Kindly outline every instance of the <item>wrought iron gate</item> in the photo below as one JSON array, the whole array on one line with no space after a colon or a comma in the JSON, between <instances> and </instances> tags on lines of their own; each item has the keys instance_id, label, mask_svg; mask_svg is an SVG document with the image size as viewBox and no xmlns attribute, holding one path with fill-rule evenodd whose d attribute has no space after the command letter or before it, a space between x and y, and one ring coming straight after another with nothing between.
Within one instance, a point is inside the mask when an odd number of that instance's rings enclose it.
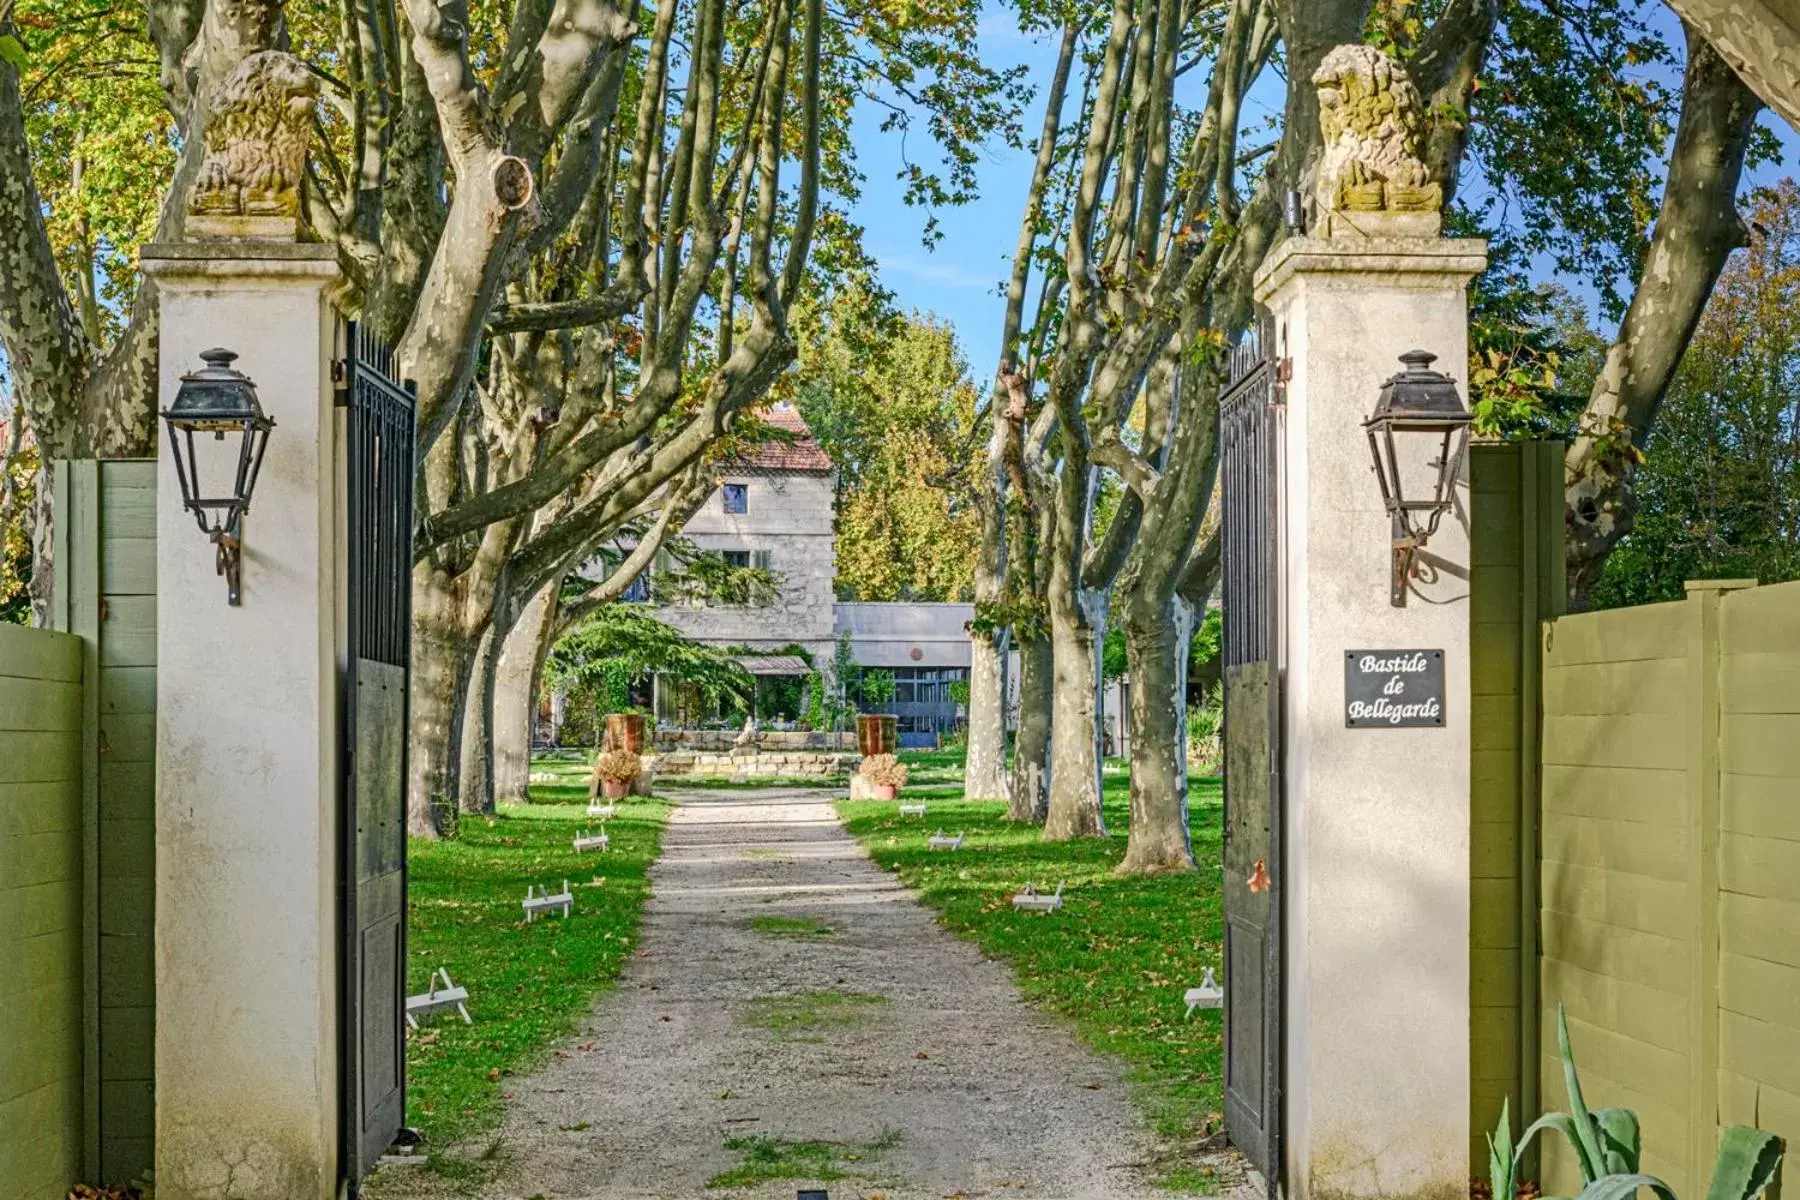
<instances>
[{"instance_id":1,"label":"wrought iron gate","mask_svg":"<svg viewBox=\"0 0 1800 1200\"><path fill-rule=\"evenodd\" d=\"M1282 854L1280 588L1282 427L1283 399L1271 328L1265 320L1248 332L1231 353L1221 401L1225 788L1224 832L1225 918L1225 1120L1228 1137L1267 1179L1272 1197L1280 1180L1282 1083Z\"/></svg>"},{"instance_id":2,"label":"wrought iron gate","mask_svg":"<svg viewBox=\"0 0 1800 1200\"><path fill-rule=\"evenodd\" d=\"M404 1115L404 1008L406 973L406 743L413 507L415 406L412 388L394 380L392 354L356 323L345 325L346 356L338 366L339 399L346 408L347 574L348 631L343 700L339 878L341 882L340 1041L342 1092L342 1171L352 1194L400 1130Z\"/></svg>"}]
</instances>

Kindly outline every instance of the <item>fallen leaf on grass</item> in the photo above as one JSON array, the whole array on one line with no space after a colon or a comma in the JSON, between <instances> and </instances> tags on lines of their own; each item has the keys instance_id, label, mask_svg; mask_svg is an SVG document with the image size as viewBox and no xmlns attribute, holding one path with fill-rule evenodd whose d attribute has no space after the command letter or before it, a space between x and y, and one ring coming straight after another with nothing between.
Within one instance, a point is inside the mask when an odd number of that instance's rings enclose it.
<instances>
[{"instance_id":1,"label":"fallen leaf on grass","mask_svg":"<svg viewBox=\"0 0 1800 1200\"><path fill-rule=\"evenodd\" d=\"M925 1052L921 1051L915 1054L915 1059L922 1060L927 1060L930 1058Z\"/></svg>"},{"instance_id":2,"label":"fallen leaf on grass","mask_svg":"<svg viewBox=\"0 0 1800 1200\"><path fill-rule=\"evenodd\" d=\"M491 1069L487 1074L486 1078L491 1082L496 1082L500 1079L501 1075L500 1069L496 1067Z\"/></svg>"}]
</instances>

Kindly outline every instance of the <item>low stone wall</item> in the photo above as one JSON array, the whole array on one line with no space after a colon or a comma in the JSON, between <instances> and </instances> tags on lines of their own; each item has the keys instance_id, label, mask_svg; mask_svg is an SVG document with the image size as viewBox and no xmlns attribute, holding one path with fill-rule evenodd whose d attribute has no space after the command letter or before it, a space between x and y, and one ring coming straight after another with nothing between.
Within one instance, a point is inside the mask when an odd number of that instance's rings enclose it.
<instances>
[{"instance_id":1,"label":"low stone wall","mask_svg":"<svg viewBox=\"0 0 1800 1200\"><path fill-rule=\"evenodd\" d=\"M660 753L653 759L656 778L687 776L722 777L829 777L846 775L860 764L860 756L854 753L795 751L776 753L742 750L735 753L721 753L682 750Z\"/></svg>"},{"instance_id":2,"label":"low stone wall","mask_svg":"<svg viewBox=\"0 0 1800 1200\"><path fill-rule=\"evenodd\" d=\"M738 745L742 730L691 730L659 728L654 735L654 746L660 752L685 752L720 755L742 752L769 754L784 754L796 752L856 752L856 734L852 731L835 732L815 731L756 731L742 747Z\"/></svg>"}]
</instances>

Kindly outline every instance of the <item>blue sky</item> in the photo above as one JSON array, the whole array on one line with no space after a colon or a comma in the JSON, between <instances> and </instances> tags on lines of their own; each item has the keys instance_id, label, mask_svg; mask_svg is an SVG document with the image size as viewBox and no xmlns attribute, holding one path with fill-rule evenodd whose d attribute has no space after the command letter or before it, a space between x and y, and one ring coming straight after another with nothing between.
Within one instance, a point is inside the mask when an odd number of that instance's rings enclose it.
<instances>
[{"instance_id":1,"label":"blue sky","mask_svg":"<svg viewBox=\"0 0 1800 1200\"><path fill-rule=\"evenodd\" d=\"M998 290L1007 275L1032 166L1031 152L991 146L980 173L980 198L968 205L938 212L944 237L933 250L920 244L925 214L904 204L894 178L901 165L898 136L879 133L880 114L866 104L858 116L857 150L866 181L863 197L851 214L866 229L865 248L880 264L883 280L905 308L929 311L954 323L968 359L972 377L984 387L997 365L1002 305ZM1055 38L1022 36L1010 11L989 1L981 25L982 52L995 65L1027 64L1040 92L1054 65ZM1783 138L1783 162L1758 169L1748 183L1766 183L1800 171L1800 136L1778 118L1766 112L1761 121ZM1279 113L1283 98L1282 84L1268 73L1246 105L1246 124ZM1669 10L1661 9L1656 18L1673 45L1683 45L1678 25ZM1041 97L1023 124L1033 138L1043 117ZM1592 295L1582 280L1564 280L1580 296ZM1555 277L1546 267L1543 278ZM1479 179L1466 186L1482 187Z\"/></svg>"}]
</instances>

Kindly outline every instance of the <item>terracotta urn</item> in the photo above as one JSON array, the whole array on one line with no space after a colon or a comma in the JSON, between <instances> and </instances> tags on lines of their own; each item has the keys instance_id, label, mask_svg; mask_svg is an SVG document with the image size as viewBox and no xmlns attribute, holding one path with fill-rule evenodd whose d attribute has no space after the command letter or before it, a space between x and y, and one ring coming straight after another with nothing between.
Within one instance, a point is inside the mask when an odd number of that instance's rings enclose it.
<instances>
[{"instance_id":1,"label":"terracotta urn","mask_svg":"<svg viewBox=\"0 0 1800 1200\"><path fill-rule=\"evenodd\" d=\"M631 786L631 780L611 779L603 779L602 784L603 795L608 799L615 800L626 798L630 794Z\"/></svg>"},{"instance_id":2,"label":"terracotta urn","mask_svg":"<svg viewBox=\"0 0 1800 1200\"><path fill-rule=\"evenodd\" d=\"M645 728L644 715L637 713L611 713L605 717L605 736L607 748L627 750L635 754L641 754L644 748Z\"/></svg>"},{"instance_id":3,"label":"terracotta urn","mask_svg":"<svg viewBox=\"0 0 1800 1200\"><path fill-rule=\"evenodd\" d=\"M893 715L860 714L855 718L859 753L865 757L877 754L894 754L897 750L897 717Z\"/></svg>"}]
</instances>

